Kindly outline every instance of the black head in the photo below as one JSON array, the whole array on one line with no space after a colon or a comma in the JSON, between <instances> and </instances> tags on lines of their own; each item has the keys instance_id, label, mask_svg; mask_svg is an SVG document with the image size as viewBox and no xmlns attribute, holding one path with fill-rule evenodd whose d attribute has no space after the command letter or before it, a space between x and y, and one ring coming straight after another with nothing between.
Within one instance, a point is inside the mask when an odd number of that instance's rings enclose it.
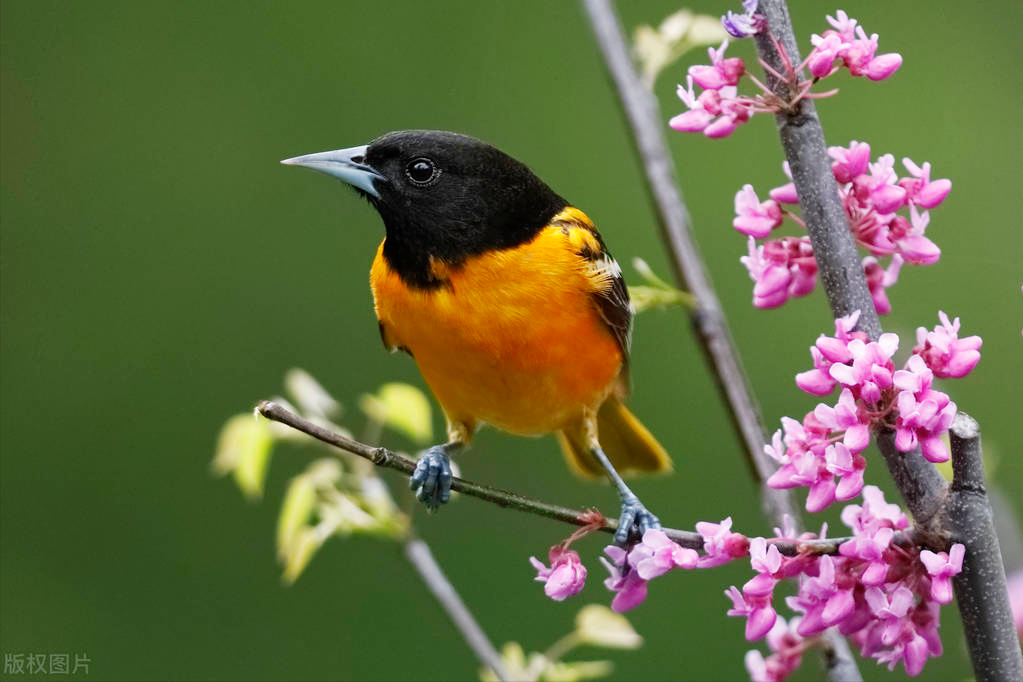
<instances>
[{"instance_id":1,"label":"black head","mask_svg":"<svg viewBox=\"0 0 1023 682\"><path fill-rule=\"evenodd\" d=\"M509 248L530 241L567 203L524 165L490 145L471 137L443 131L398 131L381 136L366 146L298 157L284 163L309 166L345 180L372 203L382 217L387 233L384 255L391 267L411 285L429 287L442 284L431 275L430 258L455 266L470 257L492 250Z\"/></svg>"}]
</instances>

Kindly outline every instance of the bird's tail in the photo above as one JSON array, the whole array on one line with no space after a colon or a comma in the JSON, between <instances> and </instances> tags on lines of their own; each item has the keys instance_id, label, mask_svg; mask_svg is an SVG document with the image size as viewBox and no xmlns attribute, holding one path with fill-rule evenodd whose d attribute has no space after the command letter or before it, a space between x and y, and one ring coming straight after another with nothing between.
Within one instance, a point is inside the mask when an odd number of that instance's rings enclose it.
<instances>
[{"instance_id":1,"label":"bird's tail","mask_svg":"<svg viewBox=\"0 0 1023 682\"><path fill-rule=\"evenodd\" d=\"M607 399L598 412L598 439L603 450L622 477L644 473L669 472L674 468L668 454L643 424L630 412L619 398L612 396ZM605 476L604 469L591 454L584 424L580 423L556 434L563 453L572 470L582 477L593 478Z\"/></svg>"}]
</instances>

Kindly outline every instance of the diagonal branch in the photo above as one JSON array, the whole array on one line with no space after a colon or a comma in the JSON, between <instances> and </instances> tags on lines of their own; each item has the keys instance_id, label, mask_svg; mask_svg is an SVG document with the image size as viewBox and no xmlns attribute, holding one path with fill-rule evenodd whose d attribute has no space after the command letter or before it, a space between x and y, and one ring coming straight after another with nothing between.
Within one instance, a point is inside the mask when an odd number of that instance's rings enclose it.
<instances>
[{"instance_id":1,"label":"diagonal branch","mask_svg":"<svg viewBox=\"0 0 1023 682\"><path fill-rule=\"evenodd\" d=\"M718 386L729 408L729 413L744 443L746 456L760 485L761 501L768 516L777 524L782 525L786 516L798 521L799 516L789 491L769 488L765 483L776 467L762 448L767 441L759 410L720 305L691 232L691 222L677 182L673 162L664 136L662 119L655 96L642 82L634 68L620 23L609 0L584 0L584 5L629 123L660 220L662 235L672 257L677 278L695 297L698 305L690 317ZM832 628L822 635L826 649L824 659L829 679L855 681L862 679L845 639Z\"/></svg>"}]
</instances>

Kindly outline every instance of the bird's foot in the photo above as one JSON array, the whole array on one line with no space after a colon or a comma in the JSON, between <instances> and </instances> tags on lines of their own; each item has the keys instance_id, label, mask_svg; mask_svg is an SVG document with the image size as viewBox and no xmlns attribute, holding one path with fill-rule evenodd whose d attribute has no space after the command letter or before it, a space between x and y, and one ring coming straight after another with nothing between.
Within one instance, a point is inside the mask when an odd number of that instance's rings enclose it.
<instances>
[{"instance_id":1,"label":"bird's foot","mask_svg":"<svg viewBox=\"0 0 1023 682\"><path fill-rule=\"evenodd\" d=\"M416 467L409 480L409 486L411 490L415 491L416 497L425 504L429 511L435 511L443 504L449 501L451 494L451 484L453 475L447 450L444 445L436 445L431 447L422 453L417 462Z\"/></svg>"},{"instance_id":2,"label":"bird's foot","mask_svg":"<svg viewBox=\"0 0 1023 682\"><path fill-rule=\"evenodd\" d=\"M625 546L629 543L630 537L634 534L641 538L647 530L662 528L659 519L646 508L634 494L622 498L621 511L615 536L615 543L620 546Z\"/></svg>"}]
</instances>

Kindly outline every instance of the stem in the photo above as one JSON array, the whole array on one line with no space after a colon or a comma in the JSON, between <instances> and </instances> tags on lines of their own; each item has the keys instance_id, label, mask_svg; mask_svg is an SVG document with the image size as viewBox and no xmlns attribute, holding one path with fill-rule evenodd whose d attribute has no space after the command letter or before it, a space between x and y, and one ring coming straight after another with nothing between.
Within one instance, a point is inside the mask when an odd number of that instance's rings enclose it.
<instances>
[{"instance_id":1,"label":"stem","mask_svg":"<svg viewBox=\"0 0 1023 682\"><path fill-rule=\"evenodd\" d=\"M660 220L662 236L668 247L678 281L695 296L698 305L691 313L690 318L719 389L728 406L733 423L745 446L745 454L755 479L759 483L764 511L780 527L786 516L798 521L799 514L789 491L769 488L765 482L775 470L775 465L762 449L767 440L759 410L720 305L691 232L691 222L677 181L673 163L664 135L658 104L651 90L643 85L634 68L620 23L609 0L584 0L584 6L628 120ZM828 678L834 682L862 680L845 638L832 628L821 635L825 643L825 662Z\"/></svg>"},{"instance_id":2,"label":"stem","mask_svg":"<svg viewBox=\"0 0 1023 682\"><path fill-rule=\"evenodd\" d=\"M950 433L954 477L949 498L945 506L946 526L950 532L952 542L962 542L966 548L962 572L952 580L963 620L964 629L977 680L1023 680L1023 665L1018 636L1013 623L1000 549L986 492L979 428L977 422L961 411L952 426Z\"/></svg>"},{"instance_id":3,"label":"stem","mask_svg":"<svg viewBox=\"0 0 1023 682\"><path fill-rule=\"evenodd\" d=\"M890 428L878 434L877 442L891 474L920 530L933 536L952 534L968 547L963 573L955 581L957 600L966 633L972 663L978 679L1023 679L1023 666L1011 616L1000 595L1006 589L998 543L991 522L991 511L984 489L983 466L975 421L972 438L964 435L965 422L959 422L959 435L953 434L959 469L951 492L936 468L921 457L919 449L903 454L896 449ZM882 330L866 282L830 165L821 124L812 100L803 98L793 110L775 114L781 142L792 173L830 307L835 317L860 310L858 327L876 341ZM777 68L784 60L777 47L779 43L793 62L800 59L785 0L760 0L759 9L767 19L767 30L756 38L760 58ZM768 83L781 98L790 96L786 84L768 76Z\"/></svg>"},{"instance_id":4,"label":"stem","mask_svg":"<svg viewBox=\"0 0 1023 682\"><path fill-rule=\"evenodd\" d=\"M668 247L676 277L682 287L694 295L696 302L690 318L718 387L729 408L730 417L745 448L745 452L756 480L763 483L774 471L774 465L763 453L765 438L759 411L718 300L691 232L691 221L677 182L674 166L662 129L663 125L656 100L650 90L643 85L632 63L623 32L609 0L585 0L584 5L629 123L658 215L662 236ZM763 498L770 517L779 523L786 513L795 518L797 514L789 496L782 491L768 491Z\"/></svg>"},{"instance_id":5,"label":"stem","mask_svg":"<svg viewBox=\"0 0 1023 682\"><path fill-rule=\"evenodd\" d=\"M481 663L489 667L501 681L506 681L510 679L500 656L451 584L434 558L427 544L418 538L411 538L405 544L406 557L410 561L460 632Z\"/></svg>"},{"instance_id":6,"label":"stem","mask_svg":"<svg viewBox=\"0 0 1023 682\"><path fill-rule=\"evenodd\" d=\"M577 510L539 501L514 493L478 484L457 477L452 480L452 490L507 508L534 514L577 526L589 526L594 530L614 535L617 528L617 520L604 518L597 523L594 510ZM409 474L414 470L415 464L411 459L382 447L371 446L326 429L303 418L272 401L262 401L256 409L266 418L285 424L318 440L371 461L375 465ZM838 547L851 537L818 540L795 541L787 539L768 539L784 556L794 556L800 553L838 555ZM703 549L703 539L698 532L666 528L662 531L672 540L685 548ZM895 535L894 543L904 547L921 546L922 537L910 532L900 532Z\"/></svg>"},{"instance_id":7,"label":"stem","mask_svg":"<svg viewBox=\"0 0 1023 682\"><path fill-rule=\"evenodd\" d=\"M570 651L578 646L581 642L580 635L574 631L569 633L555 642L543 653L543 657L550 663L554 663L560 660Z\"/></svg>"}]
</instances>

